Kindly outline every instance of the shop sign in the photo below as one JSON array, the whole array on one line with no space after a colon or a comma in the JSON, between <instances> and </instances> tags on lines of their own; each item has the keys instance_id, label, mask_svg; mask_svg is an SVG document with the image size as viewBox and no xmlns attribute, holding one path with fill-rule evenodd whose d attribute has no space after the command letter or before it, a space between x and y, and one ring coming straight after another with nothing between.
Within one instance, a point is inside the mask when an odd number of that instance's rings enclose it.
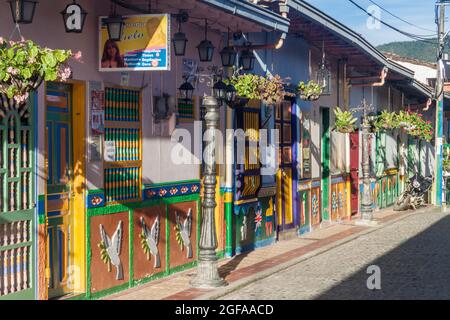
<instances>
[{"instance_id":1,"label":"shop sign","mask_svg":"<svg viewBox=\"0 0 450 320\"><path fill-rule=\"evenodd\" d=\"M117 42L109 39L107 28L105 21L106 17L99 17L99 71L147 71L170 70L170 14L151 14L149 15L137 15L123 16L125 24L121 41Z\"/></svg>"}]
</instances>

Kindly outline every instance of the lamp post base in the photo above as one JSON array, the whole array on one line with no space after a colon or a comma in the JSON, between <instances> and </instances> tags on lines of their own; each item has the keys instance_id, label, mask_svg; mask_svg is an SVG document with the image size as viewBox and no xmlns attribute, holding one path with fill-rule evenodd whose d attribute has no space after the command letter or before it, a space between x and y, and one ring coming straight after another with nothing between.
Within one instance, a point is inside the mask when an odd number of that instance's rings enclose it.
<instances>
[{"instance_id":1,"label":"lamp post base","mask_svg":"<svg viewBox=\"0 0 450 320\"><path fill-rule=\"evenodd\" d=\"M195 288L215 288L222 287L228 285L228 284L224 279L219 276L218 271L217 264L217 260L215 261L198 261L197 273L194 279L191 280L190 285Z\"/></svg>"},{"instance_id":2,"label":"lamp post base","mask_svg":"<svg viewBox=\"0 0 450 320\"><path fill-rule=\"evenodd\" d=\"M366 220L362 218L363 219L357 220L355 221L355 225L358 226L376 227L379 225L378 222L379 221L371 220Z\"/></svg>"}]
</instances>

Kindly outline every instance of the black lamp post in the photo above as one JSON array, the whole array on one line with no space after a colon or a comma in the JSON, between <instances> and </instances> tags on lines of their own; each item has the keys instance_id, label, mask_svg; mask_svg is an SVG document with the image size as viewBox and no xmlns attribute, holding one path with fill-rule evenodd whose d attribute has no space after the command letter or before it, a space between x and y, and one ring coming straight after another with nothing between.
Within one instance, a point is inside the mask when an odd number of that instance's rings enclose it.
<instances>
[{"instance_id":1,"label":"black lamp post","mask_svg":"<svg viewBox=\"0 0 450 320\"><path fill-rule=\"evenodd\" d=\"M250 49L246 49L242 51L240 58L240 65L244 71L248 71L253 70L256 58L252 51L248 50Z\"/></svg>"},{"instance_id":2,"label":"black lamp post","mask_svg":"<svg viewBox=\"0 0 450 320\"><path fill-rule=\"evenodd\" d=\"M173 43L175 56L183 56L185 55L186 45L188 41L186 36L185 33L181 32L181 24L187 22L188 20L188 16L186 12L181 12L175 16L178 22L178 32L174 34L173 40L172 41Z\"/></svg>"},{"instance_id":3,"label":"black lamp post","mask_svg":"<svg viewBox=\"0 0 450 320\"><path fill-rule=\"evenodd\" d=\"M32 23L35 11L36 6L39 1L33 0L11 0L7 2L9 2L12 15L14 23L19 24L28 24Z\"/></svg>"},{"instance_id":4,"label":"black lamp post","mask_svg":"<svg viewBox=\"0 0 450 320\"><path fill-rule=\"evenodd\" d=\"M213 46L212 42L207 39L207 19L205 19L205 38L197 47L199 55L199 60L202 62L208 62L212 61L212 59L215 47Z\"/></svg>"},{"instance_id":5,"label":"black lamp post","mask_svg":"<svg viewBox=\"0 0 450 320\"><path fill-rule=\"evenodd\" d=\"M236 61L237 53L234 48L235 47L229 46L227 46L222 49L220 53L223 67L230 67L234 66Z\"/></svg>"},{"instance_id":6,"label":"black lamp post","mask_svg":"<svg viewBox=\"0 0 450 320\"><path fill-rule=\"evenodd\" d=\"M74 0L73 3L67 5L65 9L61 12L66 32L69 33L81 33L83 30L87 14L87 12Z\"/></svg>"},{"instance_id":7,"label":"black lamp post","mask_svg":"<svg viewBox=\"0 0 450 320\"><path fill-rule=\"evenodd\" d=\"M181 98L187 101L192 100L194 88L190 82L186 81L179 87L179 91Z\"/></svg>"}]
</instances>

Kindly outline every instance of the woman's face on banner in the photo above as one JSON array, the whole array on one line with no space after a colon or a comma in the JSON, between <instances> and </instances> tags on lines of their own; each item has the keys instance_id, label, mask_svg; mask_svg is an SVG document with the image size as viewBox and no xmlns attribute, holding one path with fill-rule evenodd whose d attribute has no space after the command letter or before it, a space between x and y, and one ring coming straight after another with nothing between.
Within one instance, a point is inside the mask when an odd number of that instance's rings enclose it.
<instances>
[{"instance_id":1,"label":"woman's face on banner","mask_svg":"<svg viewBox=\"0 0 450 320\"><path fill-rule=\"evenodd\" d=\"M109 57L112 58L116 57L117 53L117 49L112 44L108 44L107 48L107 52Z\"/></svg>"}]
</instances>

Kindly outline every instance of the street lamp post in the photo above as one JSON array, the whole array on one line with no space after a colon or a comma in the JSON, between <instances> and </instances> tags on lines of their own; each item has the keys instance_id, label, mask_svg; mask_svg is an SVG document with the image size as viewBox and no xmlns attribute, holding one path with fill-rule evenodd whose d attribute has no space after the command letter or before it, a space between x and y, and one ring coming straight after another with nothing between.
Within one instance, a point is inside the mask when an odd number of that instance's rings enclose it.
<instances>
[{"instance_id":1,"label":"street lamp post","mask_svg":"<svg viewBox=\"0 0 450 320\"><path fill-rule=\"evenodd\" d=\"M206 96L203 100L203 105L206 110L205 120L208 137L208 144L207 149L204 155L205 159L203 182L204 189L202 205L202 211L201 232L199 248L199 253L197 273L195 277L191 282L192 287L207 288L214 288L226 285L225 280L221 278L218 272L216 249L217 247L217 242L214 213L216 205L215 199L217 179L216 178L216 168L215 149L216 139L215 132L219 125L219 104L217 98L210 96Z\"/></svg>"},{"instance_id":2,"label":"street lamp post","mask_svg":"<svg viewBox=\"0 0 450 320\"><path fill-rule=\"evenodd\" d=\"M368 112L375 110L372 105L368 105L365 99L364 99L361 106L357 108L353 108L352 111L353 112L363 111L363 122L361 126L362 132L362 164L363 186L363 192L361 202L361 224L374 224L373 215L373 201L371 188L370 173L371 172L370 167L370 143L369 139L371 126L369 121Z\"/></svg>"},{"instance_id":3,"label":"street lamp post","mask_svg":"<svg viewBox=\"0 0 450 320\"><path fill-rule=\"evenodd\" d=\"M198 266L196 275L190 282L191 286L198 288L215 288L227 285L226 281L220 277L218 270L218 259L216 254L217 240L215 222L215 216L216 200L215 202L217 180L216 177L216 131L219 127L219 120L220 118L219 109L224 101L231 103L228 98L235 89L225 85L221 80L222 73L216 68L212 68L210 74L199 74L197 78L199 82L203 82L207 79L207 84L211 87L212 91L211 95L203 97L203 106L206 110L205 119L206 130L205 134L207 143L204 154L203 179L203 195L202 206L201 229L199 248Z\"/></svg>"},{"instance_id":4,"label":"street lamp post","mask_svg":"<svg viewBox=\"0 0 450 320\"><path fill-rule=\"evenodd\" d=\"M363 139L362 148L362 160L363 182L363 191L361 207L361 215L362 221L373 221L373 216L372 201L370 175L370 164L369 145L370 125L365 116L362 126L362 141Z\"/></svg>"}]
</instances>

